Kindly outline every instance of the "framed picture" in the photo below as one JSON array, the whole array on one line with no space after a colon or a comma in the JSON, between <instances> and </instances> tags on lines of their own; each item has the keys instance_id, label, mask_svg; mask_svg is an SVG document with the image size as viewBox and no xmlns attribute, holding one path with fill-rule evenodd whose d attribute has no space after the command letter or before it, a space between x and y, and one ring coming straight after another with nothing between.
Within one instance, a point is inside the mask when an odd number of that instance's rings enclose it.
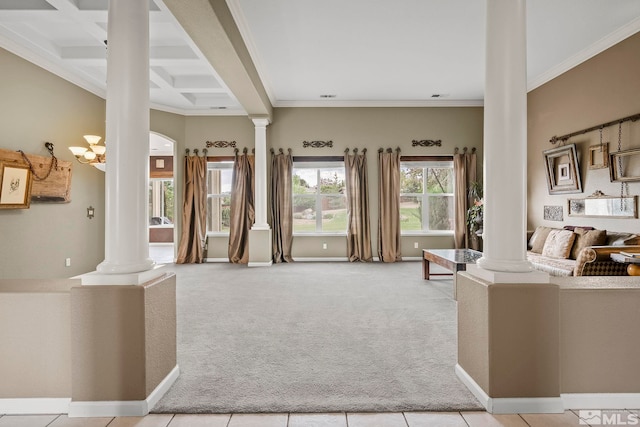
<instances>
[{"instance_id":1,"label":"framed picture","mask_svg":"<svg viewBox=\"0 0 640 427\"><path fill-rule=\"evenodd\" d=\"M598 169L607 168L609 163L609 156L608 143L604 143L589 147L588 168L590 169Z\"/></svg>"},{"instance_id":2,"label":"framed picture","mask_svg":"<svg viewBox=\"0 0 640 427\"><path fill-rule=\"evenodd\" d=\"M27 209L30 205L32 178L31 172L28 166L4 164L0 162L0 209Z\"/></svg>"},{"instance_id":3,"label":"framed picture","mask_svg":"<svg viewBox=\"0 0 640 427\"><path fill-rule=\"evenodd\" d=\"M549 194L557 194L578 193L582 192L581 178L575 144L571 144L543 151L545 164Z\"/></svg>"},{"instance_id":4,"label":"framed picture","mask_svg":"<svg viewBox=\"0 0 640 427\"><path fill-rule=\"evenodd\" d=\"M570 168L568 163L563 163L565 164L560 164L558 167L558 181L566 181L571 179L570 174Z\"/></svg>"},{"instance_id":5,"label":"framed picture","mask_svg":"<svg viewBox=\"0 0 640 427\"><path fill-rule=\"evenodd\" d=\"M640 181L640 148L636 148L617 152L609 154L610 159L609 163L610 179L613 182L627 182Z\"/></svg>"}]
</instances>

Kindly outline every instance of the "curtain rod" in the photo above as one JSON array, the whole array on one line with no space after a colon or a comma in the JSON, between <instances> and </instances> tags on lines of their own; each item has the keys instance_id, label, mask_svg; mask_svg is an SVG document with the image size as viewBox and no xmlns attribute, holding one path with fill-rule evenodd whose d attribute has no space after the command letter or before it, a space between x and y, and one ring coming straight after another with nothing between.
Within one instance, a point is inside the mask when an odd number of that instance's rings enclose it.
<instances>
[{"instance_id":1,"label":"curtain rod","mask_svg":"<svg viewBox=\"0 0 640 427\"><path fill-rule=\"evenodd\" d=\"M459 148L457 147L455 147L454 152L454 154L458 154L459 150ZM471 150L471 152L472 154L476 152L476 147L472 147ZM466 153L468 150L468 148L466 147L463 148L463 153Z\"/></svg>"},{"instance_id":2,"label":"curtain rod","mask_svg":"<svg viewBox=\"0 0 640 427\"><path fill-rule=\"evenodd\" d=\"M284 154L284 152L282 148L278 148L279 154ZM275 154L275 150L272 146L270 149L271 154ZM292 151L292 149L290 148L287 149L289 155L291 155Z\"/></svg>"},{"instance_id":3,"label":"curtain rod","mask_svg":"<svg viewBox=\"0 0 640 427\"><path fill-rule=\"evenodd\" d=\"M197 149L197 148L193 150L194 155L198 157L199 149ZM205 147L203 150L202 148L203 156L207 157L206 156L208 151ZM190 154L190 150L188 147L185 151L187 156Z\"/></svg>"},{"instance_id":4,"label":"curtain rod","mask_svg":"<svg viewBox=\"0 0 640 427\"><path fill-rule=\"evenodd\" d=\"M353 151L354 155L358 153L358 148L353 148ZM344 152L346 154L348 154L350 149L348 148L346 148ZM367 150L365 147L362 151L363 154L366 154Z\"/></svg>"},{"instance_id":5,"label":"curtain rod","mask_svg":"<svg viewBox=\"0 0 640 427\"><path fill-rule=\"evenodd\" d=\"M572 137L590 132L596 130L602 129L613 125L622 123L628 121L635 121L640 119L640 113L630 116L626 117L605 123L585 129L568 134L558 137L559 136L554 136L548 141L555 145L557 142L561 141L565 142Z\"/></svg>"},{"instance_id":6,"label":"curtain rod","mask_svg":"<svg viewBox=\"0 0 640 427\"><path fill-rule=\"evenodd\" d=\"M391 148L387 148L386 152L388 153L392 153L393 151L393 149ZM383 148L379 148L378 153L383 153L384 151L384 149ZM400 147L397 147L396 150L398 152L402 151L401 150Z\"/></svg>"}]
</instances>

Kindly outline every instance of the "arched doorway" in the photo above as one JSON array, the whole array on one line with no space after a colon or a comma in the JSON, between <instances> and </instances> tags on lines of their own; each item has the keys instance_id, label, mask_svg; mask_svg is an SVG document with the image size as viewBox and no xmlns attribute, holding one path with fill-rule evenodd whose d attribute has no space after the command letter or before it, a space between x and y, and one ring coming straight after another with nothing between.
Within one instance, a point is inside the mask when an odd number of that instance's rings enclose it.
<instances>
[{"instance_id":1,"label":"arched doorway","mask_svg":"<svg viewBox=\"0 0 640 427\"><path fill-rule=\"evenodd\" d=\"M175 258L175 243L174 226L176 214L174 177L174 142L161 134L150 132L150 165L149 188L149 257L159 264L173 263Z\"/></svg>"}]
</instances>

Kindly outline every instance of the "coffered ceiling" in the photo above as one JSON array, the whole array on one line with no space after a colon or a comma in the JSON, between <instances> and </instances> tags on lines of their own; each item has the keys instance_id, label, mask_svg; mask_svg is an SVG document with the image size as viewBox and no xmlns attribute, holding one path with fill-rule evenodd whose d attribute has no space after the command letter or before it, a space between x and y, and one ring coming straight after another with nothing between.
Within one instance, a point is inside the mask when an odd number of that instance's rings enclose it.
<instances>
[{"instance_id":1,"label":"coffered ceiling","mask_svg":"<svg viewBox=\"0 0 640 427\"><path fill-rule=\"evenodd\" d=\"M150 0L150 94L153 108L188 115L255 114L256 109L243 89L251 81L265 93L269 106L427 106L482 105L484 90L484 60L485 0ZM106 27L108 0L0 0L0 46L102 97L106 94ZM529 0L527 10L528 78L531 90L640 30L640 0ZM213 18L220 21L219 25L230 38L225 48L234 50L246 76L237 77L239 68L229 68L229 60L223 59L217 33L207 25Z\"/></svg>"}]
</instances>

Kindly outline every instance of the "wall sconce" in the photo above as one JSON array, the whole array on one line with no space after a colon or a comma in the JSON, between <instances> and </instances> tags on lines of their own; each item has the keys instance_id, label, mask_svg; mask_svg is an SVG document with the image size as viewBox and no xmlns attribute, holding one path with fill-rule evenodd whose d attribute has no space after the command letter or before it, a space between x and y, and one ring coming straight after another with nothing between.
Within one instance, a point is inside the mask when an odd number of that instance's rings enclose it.
<instances>
[{"instance_id":1,"label":"wall sconce","mask_svg":"<svg viewBox=\"0 0 640 427\"><path fill-rule=\"evenodd\" d=\"M91 206L90 205L87 209L87 216L90 220L91 219L95 216L95 208L94 208Z\"/></svg>"},{"instance_id":2,"label":"wall sconce","mask_svg":"<svg viewBox=\"0 0 640 427\"><path fill-rule=\"evenodd\" d=\"M105 171L106 153L106 146L97 145L101 138L100 136L92 135L84 135L83 137L89 145L89 150L85 147L69 147L69 149L80 163L85 164L90 164L103 172Z\"/></svg>"}]
</instances>

